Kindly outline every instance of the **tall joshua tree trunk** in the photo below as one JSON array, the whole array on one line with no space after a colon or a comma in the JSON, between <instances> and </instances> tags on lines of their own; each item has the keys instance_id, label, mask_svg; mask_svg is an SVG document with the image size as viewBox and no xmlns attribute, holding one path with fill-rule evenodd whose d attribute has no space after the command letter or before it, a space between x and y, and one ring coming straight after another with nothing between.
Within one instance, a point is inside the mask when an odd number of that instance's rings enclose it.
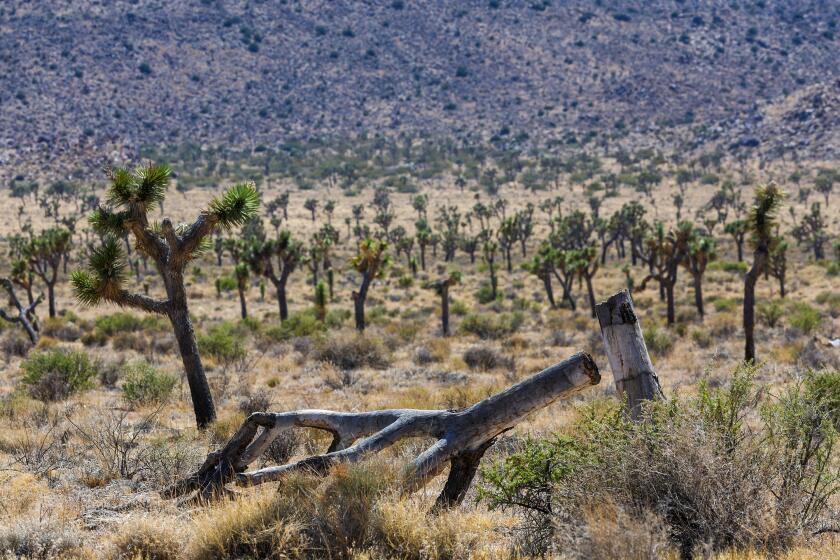
<instances>
[{"instance_id":1,"label":"tall joshua tree trunk","mask_svg":"<svg viewBox=\"0 0 840 560\"><path fill-rule=\"evenodd\" d=\"M745 361L754 361L756 356L755 349L754 329L755 325L755 286L766 265L767 256L766 251L756 250L753 265L749 271L745 274L744 286L743 321L745 341Z\"/></svg>"},{"instance_id":2,"label":"tall joshua tree trunk","mask_svg":"<svg viewBox=\"0 0 840 560\"><path fill-rule=\"evenodd\" d=\"M354 311L355 327L358 331L363 332L366 326L365 319L365 303L370 282L370 279L367 274L364 274L360 290L352 292L352 296L354 305Z\"/></svg>"},{"instance_id":3,"label":"tall joshua tree trunk","mask_svg":"<svg viewBox=\"0 0 840 560\"><path fill-rule=\"evenodd\" d=\"M189 387L197 425L202 428L208 425L216 418L215 407L210 389L199 353L194 330L186 304L182 306L171 309L167 314L170 320L179 349Z\"/></svg>"},{"instance_id":4,"label":"tall joshua tree trunk","mask_svg":"<svg viewBox=\"0 0 840 560\"><path fill-rule=\"evenodd\" d=\"M542 282L543 282L547 297L548 300L552 309L556 308L556 303L553 290L551 279L551 275L550 271L545 271L541 276Z\"/></svg>"}]
</instances>

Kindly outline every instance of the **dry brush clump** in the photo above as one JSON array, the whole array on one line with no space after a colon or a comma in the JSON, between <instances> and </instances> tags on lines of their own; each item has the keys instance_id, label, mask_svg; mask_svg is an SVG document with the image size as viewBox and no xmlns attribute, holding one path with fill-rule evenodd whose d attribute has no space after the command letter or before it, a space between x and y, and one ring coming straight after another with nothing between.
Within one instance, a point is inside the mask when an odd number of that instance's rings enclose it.
<instances>
[{"instance_id":1,"label":"dry brush clump","mask_svg":"<svg viewBox=\"0 0 840 560\"><path fill-rule=\"evenodd\" d=\"M516 510L523 516L519 544L524 552L562 551L574 557L587 558L603 546L603 515L595 515L593 508L608 507L615 511L614 523L636 525L614 533L619 540L610 544L610 550L625 550L629 557L637 557L638 545L677 549L682 557L730 549L783 550L809 540L812 533L830 528L833 500L840 489L836 451L840 390L837 374L812 374L774 396L751 381L755 368L740 368L726 388L710 389L701 384L698 396L650 404L639 423L628 421L618 403L596 401L581 408L573 426L566 432L527 441L519 451L485 469L480 495L491 507ZM637 522L649 520L642 529Z\"/></svg>"}]
</instances>

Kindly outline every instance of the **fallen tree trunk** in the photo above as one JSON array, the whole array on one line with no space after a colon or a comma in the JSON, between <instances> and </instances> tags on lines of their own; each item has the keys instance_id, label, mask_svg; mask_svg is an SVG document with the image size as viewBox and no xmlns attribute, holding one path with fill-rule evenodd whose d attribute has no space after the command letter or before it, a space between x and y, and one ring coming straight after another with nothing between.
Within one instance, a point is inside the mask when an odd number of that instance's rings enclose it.
<instances>
[{"instance_id":1,"label":"fallen tree trunk","mask_svg":"<svg viewBox=\"0 0 840 560\"><path fill-rule=\"evenodd\" d=\"M451 468L446 486L435 507L448 507L460 503L469 487L484 452L501 433L512 428L527 415L600 382L598 367L587 353L578 353L505 390L460 411L400 409L355 413L309 410L281 413L257 412L249 417L223 448L208 455L204 463L195 473L164 491L166 497L186 496L195 492L199 499L208 500L226 492L225 485L232 482L244 487L279 480L293 471L309 471L323 476L337 462L356 462L371 454L379 452L405 438L430 437L437 440L410 463L406 471L404 491L411 492L422 487L450 462ZM297 462L246 472L247 467L262 455L274 439L282 432L293 427L316 428L331 432L333 440L326 454L312 456Z\"/></svg>"}]
</instances>

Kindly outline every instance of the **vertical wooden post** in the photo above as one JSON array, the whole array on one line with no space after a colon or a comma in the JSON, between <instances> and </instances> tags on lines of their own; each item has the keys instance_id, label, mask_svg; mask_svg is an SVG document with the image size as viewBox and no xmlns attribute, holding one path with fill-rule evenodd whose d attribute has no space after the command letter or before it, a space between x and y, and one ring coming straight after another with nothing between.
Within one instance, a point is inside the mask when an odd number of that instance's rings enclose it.
<instances>
[{"instance_id":1,"label":"vertical wooden post","mask_svg":"<svg viewBox=\"0 0 840 560\"><path fill-rule=\"evenodd\" d=\"M596 306L596 312L602 336L619 397L627 400L627 406L632 418L637 421L640 417L642 401L664 397L663 393L648 353L640 325L633 306L632 298L627 290L623 290Z\"/></svg>"}]
</instances>

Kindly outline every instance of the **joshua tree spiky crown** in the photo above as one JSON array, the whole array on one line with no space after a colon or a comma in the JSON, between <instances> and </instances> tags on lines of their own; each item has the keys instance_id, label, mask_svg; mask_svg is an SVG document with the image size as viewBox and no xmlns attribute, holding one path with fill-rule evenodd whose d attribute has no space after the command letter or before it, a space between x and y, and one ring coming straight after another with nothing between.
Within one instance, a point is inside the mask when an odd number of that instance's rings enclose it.
<instances>
[{"instance_id":1,"label":"joshua tree spiky crown","mask_svg":"<svg viewBox=\"0 0 840 560\"><path fill-rule=\"evenodd\" d=\"M171 173L168 166L149 164L130 171L126 169L114 169L109 172L110 183L106 197L106 206L100 207L90 215L89 221L94 230L104 237L102 245L92 251L87 270L74 272L71 279L75 294L81 303L94 306L104 300L123 306L134 306L150 312L166 313L169 301L156 301L144 296L127 292L124 288L127 262L124 250L118 241L126 232L133 235L138 251L153 259L161 271L182 271L185 264L200 254L211 234L219 228L228 229L242 224L256 212L260 200L254 185L238 184L210 202L207 210L203 211L193 223L175 226L166 218L159 224L148 220L148 210L163 203L170 180Z\"/></svg>"},{"instance_id":2,"label":"joshua tree spiky crown","mask_svg":"<svg viewBox=\"0 0 840 560\"><path fill-rule=\"evenodd\" d=\"M786 195L782 189L772 184L757 186L755 194L755 201L749 213L747 220L748 228L751 233L751 243L755 248L767 250L770 245L775 232L778 219L778 212Z\"/></svg>"}]
</instances>

